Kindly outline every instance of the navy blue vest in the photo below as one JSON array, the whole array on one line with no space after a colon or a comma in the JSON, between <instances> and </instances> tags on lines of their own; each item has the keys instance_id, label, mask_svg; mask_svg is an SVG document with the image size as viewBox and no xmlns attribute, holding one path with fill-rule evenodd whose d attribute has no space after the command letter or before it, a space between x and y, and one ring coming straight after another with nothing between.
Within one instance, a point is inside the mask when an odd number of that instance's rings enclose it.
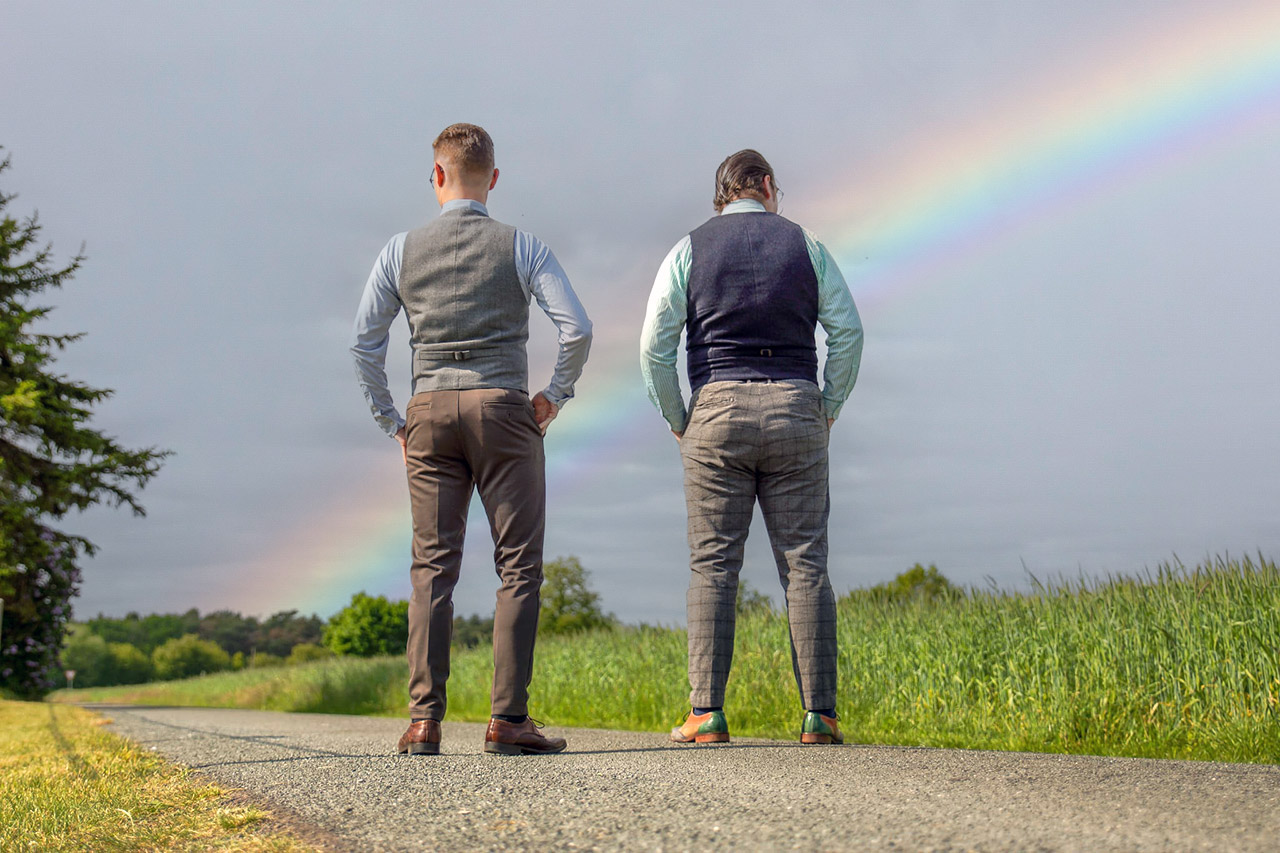
<instances>
[{"instance_id":1,"label":"navy blue vest","mask_svg":"<svg viewBox=\"0 0 1280 853\"><path fill-rule=\"evenodd\" d=\"M818 283L801 227L779 215L763 212L746 212L717 216L691 233L691 259L687 303L687 364L691 390L713 381L802 379L818 384L815 333L819 306Z\"/></svg>"}]
</instances>

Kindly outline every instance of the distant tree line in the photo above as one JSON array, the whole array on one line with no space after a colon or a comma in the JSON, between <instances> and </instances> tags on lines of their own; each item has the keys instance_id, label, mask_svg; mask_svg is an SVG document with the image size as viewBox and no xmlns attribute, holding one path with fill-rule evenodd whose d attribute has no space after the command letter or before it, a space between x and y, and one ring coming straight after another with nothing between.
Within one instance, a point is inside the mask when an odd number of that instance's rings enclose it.
<instances>
[{"instance_id":1,"label":"distant tree line","mask_svg":"<svg viewBox=\"0 0 1280 853\"><path fill-rule=\"evenodd\" d=\"M155 614L142 616L133 611L122 618L99 616L83 623L87 630L108 642L131 644L147 655L167 641L190 635L215 643L230 655L239 653L249 656L259 652L283 657L288 655L294 646L300 643L320 644L325 622L315 615L301 617L296 610L281 611L263 620L227 610L220 610L202 615L194 608L180 614Z\"/></svg>"},{"instance_id":2,"label":"distant tree line","mask_svg":"<svg viewBox=\"0 0 1280 853\"><path fill-rule=\"evenodd\" d=\"M180 614L129 614L121 618L100 616L72 626L62 654L63 668L76 671L75 686L88 687L173 679L233 669L294 665L330 656L367 656L403 654L408 639L408 603L361 592L354 594L350 603L326 622L315 615L301 617L296 610L282 611L262 620L224 609L202 615L196 608ZM545 563L539 632L550 635L613 627L618 620L602 611L599 595L589 587L587 570L572 556ZM452 642L455 648L469 648L492 641L493 617L455 617Z\"/></svg>"},{"instance_id":3,"label":"distant tree line","mask_svg":"<svg viewBox=\"0 0 1280 853\"><path fill-rule=\"evenodd\" d=\"M75 671L75 685L83 687L138 683L157 679L165 680L225 670L299 663L334 654L320 645L325 623L317 616L300 617L296 610L282 611L263 620L226 610L201 615L195 608L180 614L128 614L122 618L102 616L72 626L61 656L63 669Z\"/></svg>"}]
</instances>

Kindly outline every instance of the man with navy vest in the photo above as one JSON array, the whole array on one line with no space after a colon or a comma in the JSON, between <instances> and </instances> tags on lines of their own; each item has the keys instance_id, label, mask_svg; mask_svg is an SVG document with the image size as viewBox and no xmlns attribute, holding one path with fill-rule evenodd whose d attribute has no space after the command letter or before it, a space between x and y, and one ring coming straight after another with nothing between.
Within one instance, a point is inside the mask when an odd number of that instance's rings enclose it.
<instances>
[{"instance_id":1,"label":"man with navy vest","mask_svg":"<svg viewBox=\"0 0 1280 853\"><path fill-rule=\"evenodd\" d=\"M543 433L572 393L588 355L592 326L557 259L536 236L490 219L485 203L498 178L491 137L477 125L453 124L436 138L431 179L442 213L423 227L393 237L377 259L360 302L351 349L364 392L378 426L398 441L407 471L413 521L408 657L411 724L396 746L400 753L437 755L445 710L453 617L452 594L458 579L468 510L473 489L478 491L493 534L499 586L494 617L494 673L485 752L502 754L554 753L565 749L565 739L544 736L527 711L539 611L545 512ZM558 328L559 352L550 385L529 398L526 347L531 298ZM389 326L402 308L409 319L414 392L402 417L392 401L384 368Z\"/></svg>"},{"instance_id":2,"label":"man with navy vest","mask_svg":"<svg viewBox=\"0 0 1280 853\"><path fill-rule=\"evenodd\" d=\"M670 737L677 742L716 743L730 740L723 704L733 653L738 578L754 506L759 500L786 599L793 667L803 706L801 742L816 744L843 743L836 712L837 660L835 601L827 571L828 433L855 383L862 351L862 327L852 296L830 252L806 230L778 215L779 190L772 168L760 153L747 149L729 156L717 169L714 207L719 214L681 240L662 262L649 299L641 342L641 365L648 393L678 439L683 463L692 572L687 602L691 712ZM687 368L692 398L686 410L676 369L680 333L687 329ZM817 323L827 332L827 357L819 390L815 330Z\"/></svg>"}]
</instances>

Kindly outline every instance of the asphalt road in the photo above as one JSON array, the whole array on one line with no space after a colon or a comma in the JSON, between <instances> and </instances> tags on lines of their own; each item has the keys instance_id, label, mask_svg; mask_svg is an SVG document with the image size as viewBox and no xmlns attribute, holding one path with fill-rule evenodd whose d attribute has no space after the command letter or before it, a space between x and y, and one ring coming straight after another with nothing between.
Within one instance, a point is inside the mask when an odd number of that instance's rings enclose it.
<instances>
[{"instance_id":1,"label":"asphalt road","mask_svg":"<svg viewBox=\"0 0 1280 853\"><path fill-rule=\"evenodd\" d=\"M569 739L569 751L555 756L500 757L482 753L483 725L446 722L440 756L397 756L393 745L408 721L381 718L208 709L96 706L117 732L321 831L330 847L362 851L576 849L709 850L1280 850L1280 766L1272 766L865 746L802 747L797 743L736 739L727 746L686 746L667 743L666 734L549 729Z\"/></svg>"}]
</instances>

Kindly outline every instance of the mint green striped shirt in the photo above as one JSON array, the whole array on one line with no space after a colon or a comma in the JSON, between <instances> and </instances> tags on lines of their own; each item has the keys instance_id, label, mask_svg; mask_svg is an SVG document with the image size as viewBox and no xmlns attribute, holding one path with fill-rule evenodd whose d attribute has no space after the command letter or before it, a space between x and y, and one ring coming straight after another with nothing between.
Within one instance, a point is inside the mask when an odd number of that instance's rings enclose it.
<instances>
[{"instance_id":1,"label":"mint green striped shirt","mask_svg":"<svg viewBox=\"0 0 1280 853\"><path fill-rule=\"evenodd\" d=\"M660 266L649 299L641 337L641 368L648 396L675 432L682 433L686 426L688 414L677 371L677 351L687 318L687 290L692 258L691 238L687 236L671 250ZM850 291L831 253L809 231L804 230L807 249L817 277L819 292L818 322L827 333L827 356L823 372L823 394L827 418L835 419L853 389L859 369L863 344L862 324ZM766 211L761 203L752 199L740 199L727 204L720 215Z\"/></svg>"}]
</instances>

